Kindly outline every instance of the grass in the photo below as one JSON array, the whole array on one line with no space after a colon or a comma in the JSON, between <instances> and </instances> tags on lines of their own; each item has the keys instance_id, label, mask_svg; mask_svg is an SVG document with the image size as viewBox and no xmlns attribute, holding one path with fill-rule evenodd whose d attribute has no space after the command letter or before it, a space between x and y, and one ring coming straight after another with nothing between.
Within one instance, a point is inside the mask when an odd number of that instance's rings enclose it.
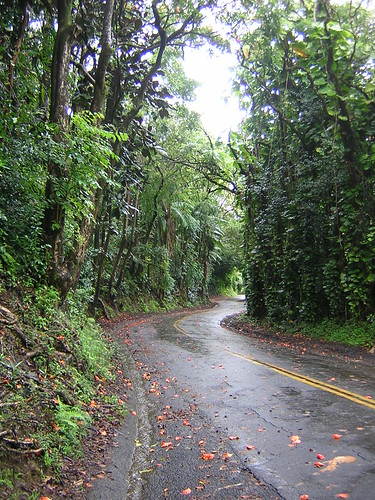
<instances>
[{"instance_id":1,"label":"grass","mask_svg":"<svg viewBox=\"0 0 375 500\"><path fill-rule=\"evenodd\" d=\"M272 332L276 332L280 331L285 333L294 335L298 334L308 338L351 346L356 346L369 349L375 346L375 318L370 318L370 320L361 322L352 320L341 324L331 319L326 319L318 323L296 322L285 322L281 324L274 323L267 320L255 320L243 313L235 316L233 324L236 328L250 326L253 328L258 328Z\"/></svg>"},{"instance_id":2,"label":"grass","mask_svg":"<svg viewBox=\"0 0 375 500\"><path fill-rule=\"evenodd\" d=\"M359 323L359 322L350 321L341 325L331 320L327 319L317 324L304 324L297 325L297 327L301 333L305 336L322 340L353 346L357 346L369 348L375 344L375 325L373 321Z\"/></svg>"}]
</instances>

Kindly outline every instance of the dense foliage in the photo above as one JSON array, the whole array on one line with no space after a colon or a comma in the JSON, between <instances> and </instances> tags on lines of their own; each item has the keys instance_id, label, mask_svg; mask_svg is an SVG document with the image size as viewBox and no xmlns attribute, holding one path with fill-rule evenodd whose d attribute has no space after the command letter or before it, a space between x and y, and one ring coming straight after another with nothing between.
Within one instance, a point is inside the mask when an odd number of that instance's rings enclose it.
<instances>
[{"instance_id":1,"label":"dense foliage","mask_svg":"<svg viewBox=\"0 0 375 500\"><path fill-rule=\"evenodd\" d=\"M54 5L47 2L0 2L2 42L0 46L1 137L2 153L0 168L0 273L4 283L14 284L21 278L27 283L44 283L57 289L62 301L78 289L95 308L102 299L118 304L133 303L135 299L171 303L206 299L215 264L219 258L219 241L222 236L221 222L227 212L222 208L228 186L222 166L224 155L203 132L197 116L188 112L183 103L191 99L195 84L183 75L180 61L184 46L198 47L208 42L223 49L227 43L203 24L204 14L215 5L213 1L181 2L108 2L59 1ZM235 257L228 269L230 275L240 263ZM223 283L228 279L224 276L215 283ZM212 189L210 178L216 182Z\"/></svg>"},{"instance_id":2,"label":"dense foliage","mask_svg":"<svg viewBox=\"0 0 375 500\"><path fill-rule=\"evenodd\" d=\"M240 134L232 135L231 150L243 178L242 202L246 212L246 270L245 274L249 313L255 317L294 321L315 321L326 317L341 320L351 318L372 319L375 306L375 257L374 218L375 214L374 171L375 150L374 135L375 111L375 89L373 48L375 36L375 21L370 12L352 2L341 6L327 0L295 2L270 0L264 3L242 1L240 10L229 15L239 46L240 66L237 73L237 91L248 114Z\"/></svg>"}]
</instances>

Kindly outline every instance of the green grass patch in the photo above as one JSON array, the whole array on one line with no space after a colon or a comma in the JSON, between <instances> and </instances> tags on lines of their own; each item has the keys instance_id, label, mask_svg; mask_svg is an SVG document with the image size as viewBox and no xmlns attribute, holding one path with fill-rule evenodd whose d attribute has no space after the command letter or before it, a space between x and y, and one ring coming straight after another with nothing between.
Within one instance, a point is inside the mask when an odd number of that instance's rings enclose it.
<instances>
[{"instance_id":1,"label":"green grass patch","mask_svg":"<svg viewBox=\"0 0 375 500\"><path fill-rule=\"evenodd\" d=\"M353 322L348 322L340 325L331 320L325 320L318 324L303 324L297 325L298 330L305 336L331 342L334 342L351 346L370 347L375 344L375 324L372 322L365 322L361 323Z\"/></svg>"}]
</instances>

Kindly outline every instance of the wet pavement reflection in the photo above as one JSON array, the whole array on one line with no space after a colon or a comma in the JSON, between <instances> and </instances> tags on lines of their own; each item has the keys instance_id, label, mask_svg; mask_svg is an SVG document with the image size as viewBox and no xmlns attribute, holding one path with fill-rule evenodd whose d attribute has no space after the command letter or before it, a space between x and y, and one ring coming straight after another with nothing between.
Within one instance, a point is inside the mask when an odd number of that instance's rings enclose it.
<instances>
[{"instance_id":1,"label":"wet pavement reflection","mask_svg":"<svg viewBox=\"0 0 375 500\"><path fill-rule=\"evenodd\" d=\"M375 377L373 366L364 364L359 360L314 353L293 351L291 348L262 343L255 339L221 328L220 323L224 317L244 310L243 298L221 300L214 309L180 317L174 316L156 318L151 325L141 329L142 337L135 335L132 340L146 343L181 388L187 391L204 418L214 426L217 432L227 434L232 449L242 461L244 467L249 468L257 477L276 488L281 497L292 500L298 499L303 494L308 494L310 499L348 498L361 500L374 497L375 475L375 405L368 404L375 396ZM335 391L335 387L360 395L363 399L343 397ZM314 380L326 385L319 387ZM281 367L278 373L272 366Z\"/></svg>"}]
</instances>

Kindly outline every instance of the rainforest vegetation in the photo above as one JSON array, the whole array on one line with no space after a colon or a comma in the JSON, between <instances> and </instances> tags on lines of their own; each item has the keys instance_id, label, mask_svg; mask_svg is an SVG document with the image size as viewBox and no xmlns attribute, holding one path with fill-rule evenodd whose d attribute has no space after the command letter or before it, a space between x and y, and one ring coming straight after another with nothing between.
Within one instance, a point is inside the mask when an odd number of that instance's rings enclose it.
<instances>
[{"instance_id":1,"label":"rainforest vegetation","mask_svg":"<svg viewBox=\"0 0 375 500\"><path fill-rule=\"evenodd\" d=\"M345 331L344 341L370 346L375 342L375 83L374 71L375 16L367 2L315 0L220 1L216 0L162 1L0 0L0 299L0 372L2 453L39 451L46 467L60 468L59 453L70 454L78 441L90 416L81 408L95 399L101 378L114 376L110 366L111 352L91 317L140 310L147 312L208 302L209 295L246 292L248 315L255 321L264 321L294 329L308 328L326 335L328 331ZM237 54L237 65L233 73L233 90L246 117L226 142L204 130L199 115L188 108L197 84L184 74L182 60L187 47L197 50L204 45ZM54 401L46 406L47 421L59 427L59 441L36 426L31 441L14 439L24 424L12 430L10 408L23 406L25 399L43 402L45 384ZM6 467L0 474L0 484L15 484Z\"/></svg>"}]
</instances>

